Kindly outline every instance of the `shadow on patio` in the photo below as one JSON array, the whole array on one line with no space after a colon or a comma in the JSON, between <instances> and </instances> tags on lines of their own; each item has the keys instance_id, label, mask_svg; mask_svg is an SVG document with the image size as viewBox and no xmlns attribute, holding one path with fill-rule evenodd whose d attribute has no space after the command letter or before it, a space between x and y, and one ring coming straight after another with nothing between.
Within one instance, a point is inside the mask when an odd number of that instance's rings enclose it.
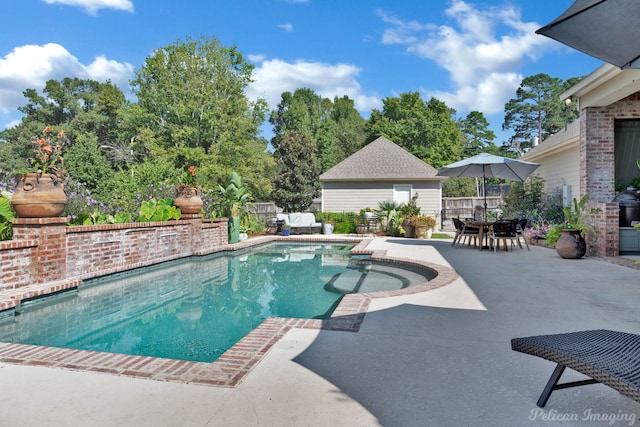
<instances>
[{"instance_id":1,"label":"shadow on patio","mask_svg":"<svg viewBox=\"0 0 640 427\"><path fill-rule=\"evenodd\" d=\"M536 409L535 402L554 367L553 363L511 351L509 339L520 336L603 328L633 332L639 330L640 320L637 314L637 303L640 299L640 280L635 270L611 264L596 258L577 260L562 260L550 249L534 247L529 251L502 253L482 252L468 248L451 248L450 242L389 239L387 245L432 245L459 273L487 310L475 310L435 307L423 299L418 304L408 303L367 313L358 333L322 331L308 348L296 357L294 361L324 378L365 407L384 425L420 426L427 425L500 425L549 424ZM563 425L584 425L583 413L589 410L595 414L639 413L639 404L600 384L555 392L543 413L577 414L578 420ZM451 306L456 307L455 295L451 295Z\"/></svg>"}]
</instances>

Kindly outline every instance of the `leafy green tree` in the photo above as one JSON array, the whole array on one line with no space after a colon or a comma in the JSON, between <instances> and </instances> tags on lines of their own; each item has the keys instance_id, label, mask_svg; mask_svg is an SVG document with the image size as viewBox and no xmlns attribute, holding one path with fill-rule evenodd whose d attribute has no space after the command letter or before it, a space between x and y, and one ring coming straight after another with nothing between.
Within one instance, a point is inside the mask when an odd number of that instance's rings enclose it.
<instances>
[{"instance_id":1,"label":"leafy green tree","mask_svg":"<svg viewBox=\"0 0 640 427\"><path fill-rule=\"evenodd\" d=\"M280 139L279 146L274 152L278 167L278 173L274 180L274 189L271 194L272 198L276 204L287 212L305 211L310 206L314 198L319 195L320 187L319 181L320 169L315 159L316 146L307 138L306 134L293 131L289 131Z\"/></svg>"},{"instance_id":2,"label":"leafy green tree","mask_svg":"<svg viewBox=\"0 0 640 427\"><path fill-rule=\"evenodd\" d=\"M398 97L384 99L382 111L374 109L367 123L367 140L371 141L380 136L384 136L436 168L461 159L463 136L453 116L455 112L439 100L432 98L427 102L423 101L417 92L402 94Z\"/></svg>"},{"instance_id":3,"label":"leafy green tree","mask_svg":"<svg viewBox=\"0 0 640 427\"><path fill-rule=\"evenodd\" d=\"M29 143L31 136L40 134L46 125L58 128L65 128L72 144L91 134L99 143L109 140L117 130L118 112L126 103L124 95L120 90L109 82L105 83L75 78L65 78L60 81L52 80L47 81L41 95L34 89L27 89L24 93L27 103L18 110L25 114L20 124L13 128L1 131L0 138L5 144L0 144L0 168L17 172L25 168L27 158L32 155ZM73 170L68 171L73 174Z\"/></svg>"},{"instance_id":4,"label":"leafy green tree","mask_svg":"<svg viewBox=\"0 0 640 427\"><path fill-rule=\"evenodd\" d=\"M356 109L353 100L346 96L341 98L335 97L333 103L330 116L332 123L336 123L333 133L333 138L329 140L327 144L320 144L321 156L321 164L323 173L363 147L366 140L365 128L366 124L365 120Z\"/></svg>"},{"instance_id":5,"label":"leafy green tree","mask_svg":"<svg viewBox=\"0 0 640 427\"><path fill-rule=\"evenodd\" d=\"M76 140L75 144L68 149L64 157L65 164L65 168L73 172L72 175L75 180L85 183L92 192L93 196L103 200L110 197L114 185L113 178L113 169L98 145L96 134L83 134Z\"/></svg>"},{"instance_id":6,"label":"leafy green tree","mask_svg":"<svg viewBox=\"0 0 640 427\"><path fill-rule=\"evenodd\" d=\"M309 88L296 89L294 93L284 92L281 96L281 100L276 110L272 111L268 121L273 125L274 136L271 141L272 148L278 149L281 141L287 133L293 131L305 134L307 139L317 147L315 157L323 172L330 168L358 150L363 146L365 139L364 129L365 121L355 108L353 101L346 96L341 98L335 97L333 102L327 98L322 98Z\"/></svg>"},{"instance_id":7,"label":"leafy green tree","mask_svg":"<svg viewBox=\"0 0 640 427\"><path fill-rule=\"evenodd\" d=\"M244 90L251 81L253 67L235 47L223 47L217 39L202 37L198 40L179 41L155 51L136 72L132 88L138 99L138 108L129 110L127 119L131 130L137 133L119 139L127 142L133 138L143 144L145 151L155 158L167 160L179 169L188 164L196 166L204 183L211 188L221 184L237 165L249 164L248 168L241 172L248 182L266 184L258 178L274 164L266 150L266 141L258 136L259 126L264 122L267 110L265 101L261 99L252 103L246 96Z\"/></svg>"},{"instance_id":8,"label":"leafy green tree","mask_svg":"<svg viewBox=\"0 0 640 427\"><path fill-rule=\"evenodd\" d=\"M566 89L569 84L574 84L577 79L570 79L566 82L543 73L524 78L516 92L516 97L509 100L505 105L505 118L502 126L503 130L512 129L514 133L513 138L521 143L520 148L526 148L531 146L531 140L535 136L542 140L551 135L556 133L568 123L574 120L578 117L577 109L573 106L566 106L560 95Z\"/></svg>"},{"instance_id":9,"label":"leafy green tree","mask_svg":"<svg viewBox=\"0 0 640 427\"><path fill-rule=\"evenodd\" d=\"M304 133L308 139L315 143L317 135L324 117L328 115L330 101L326 102L311 89L305 88L295 89L294 93L288 92L282 93L280 102L276 110L272 111L269 120L273 127L274 136L271 141L271 144L276 151L279 147L281 142L289 132Z\"/></svg>"},{"instance_id":10,"label":"leafy green tree","mask_svg":"<svg viewBox=\"0 0 640 427\"><path fill-rule=\"evenodd\" d=\"M443 183L442 188L443 197L472 197L477 196L476 178L462 177L450 177Z\"/></svg>"}]
</instances>

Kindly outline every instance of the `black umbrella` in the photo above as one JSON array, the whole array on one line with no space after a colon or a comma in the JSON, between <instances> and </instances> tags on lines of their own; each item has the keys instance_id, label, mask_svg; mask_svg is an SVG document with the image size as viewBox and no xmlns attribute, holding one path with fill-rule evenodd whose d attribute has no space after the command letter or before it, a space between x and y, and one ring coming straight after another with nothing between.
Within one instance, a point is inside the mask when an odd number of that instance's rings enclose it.
<instances>
[{"instance_id":1,"label":"black umbrella","mask_svg":"<svg viewBox=\"0 0 640 427\"><path fill-rule=\"evenodd\" d=\"M544 35L585 53L621 68L640 68L640 26L637 22L640 18L640 0L578 0L561 15L552 22L536 31L536 33Z\"/></svg>"}]
</instances>

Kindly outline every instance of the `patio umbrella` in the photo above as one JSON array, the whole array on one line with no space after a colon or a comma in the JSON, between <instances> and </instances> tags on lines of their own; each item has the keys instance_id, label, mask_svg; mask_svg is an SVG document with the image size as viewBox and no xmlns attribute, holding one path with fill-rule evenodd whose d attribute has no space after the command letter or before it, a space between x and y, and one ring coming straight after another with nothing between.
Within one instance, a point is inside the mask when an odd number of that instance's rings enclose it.
<instances>
[{"instance_id":1,"label":"patio umbrella","mask_svg":"<svg viewBox=\"0 0 640 427\"><path fill-rule=\"evenodd\" d=\"M483 190L486 182L486 177L493 177L511 180L524 181L535 169L539 167L539 164L499 156L486 153L480 153L474 156L443 167L439 169L437 176L464 177L483 177ZM484 214L485 220L487 207L486 196L486 191L483 191L484 195Z\"/></svg>"},{"instance_id":2,"label":"patio umbrella","mask_svg":"<svg viewBox=\"0 0 640 427\"><path fill-rule=\"evenodd\" d=\"M640 16L640 0L577 0L561 15L552 22L536 31L536 33L544 35L589 55L597 58L621 68L640 68L640 46L638 42L640 35L640 26L637 21Z\"/></svg>"}]
</instances>

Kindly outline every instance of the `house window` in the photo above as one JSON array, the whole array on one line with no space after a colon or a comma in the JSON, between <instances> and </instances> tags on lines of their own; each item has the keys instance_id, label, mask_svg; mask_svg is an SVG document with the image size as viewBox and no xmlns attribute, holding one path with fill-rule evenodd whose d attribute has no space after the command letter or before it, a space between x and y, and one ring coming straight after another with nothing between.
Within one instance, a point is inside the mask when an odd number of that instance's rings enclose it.
<instances>
[{"instance_id":1,"label":"house window","mask_svg":"<svg viewBox=\"0 0 640 427\"><path fill-rule=\"evenodd\" d=\"M394 193L394 201L399 204L404 204L409 202L411 198L412 189L412 185L394 185L393 191Z\"/></svg>"},{"instance_id":2,"label":"house window","mask_svg":"<svg viewBox=\"0 0 640 427\"><path fill-rule=\"evenodd\" d=\"M615 138L614 147L615 169L615 182L624 189L631 184L632 180L637 180L640 175L637 164L637 159L640 158L640 120L615 120Z\"/></svg>"}]
</instances>

